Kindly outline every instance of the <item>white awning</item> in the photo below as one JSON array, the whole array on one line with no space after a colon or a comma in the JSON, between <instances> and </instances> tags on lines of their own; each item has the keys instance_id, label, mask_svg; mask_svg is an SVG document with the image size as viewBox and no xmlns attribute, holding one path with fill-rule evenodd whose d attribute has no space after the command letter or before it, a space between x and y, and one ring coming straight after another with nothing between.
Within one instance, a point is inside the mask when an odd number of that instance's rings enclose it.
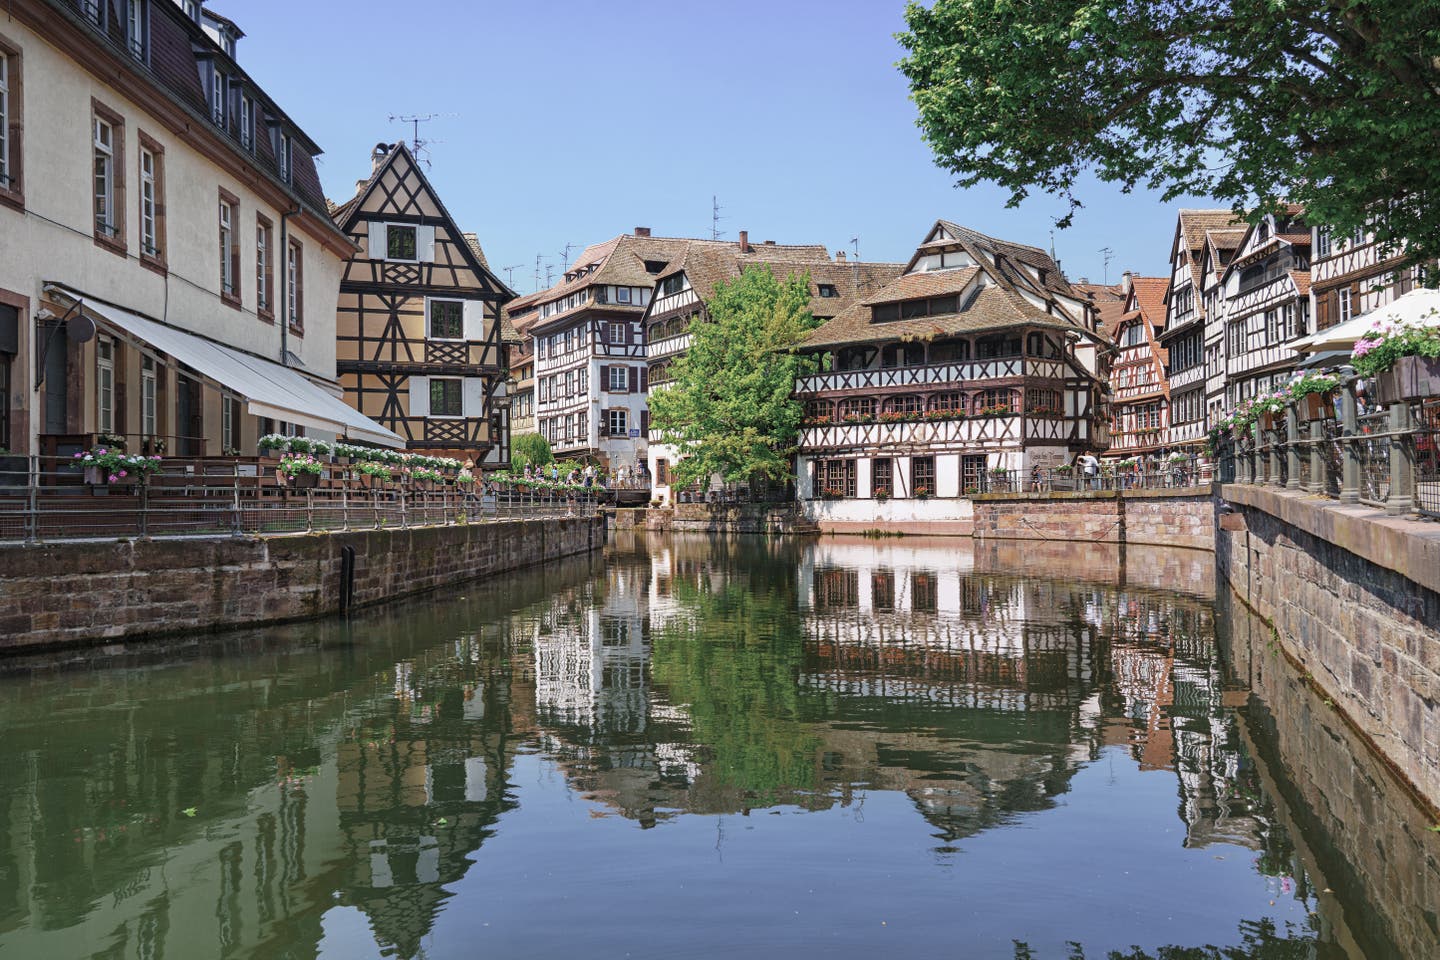
<instances>
[{"instance_id":1,"label":"white awning","mask_svg":"<svg viewBox=\"0 0 1440 960\"><path fill-rule=\"evenodd\" d=\"M1386 305L1291 343L1293 349L1308 353L1330 350L1352 349L1357 341L1379 324L1390 323L1414 323L1422 325L1440 325L1440 291L1426 288L1419 288L1405 294Z\"/></svg>"},{"instance_id":2,"label":"white awning","mask_svg":"<svg viewBox=\"0 0 1440 960\"><path fill-rule=\"evenodd\" d=\"M56 284L46 284L45 291L82 303L81 309L95 321L119 329L245 398L248 413L334 433L345 438L393 447L403 447L405 442L400 436L367 417L294 368L281 365L149 319Z\"/></svg>"}]
</instances>

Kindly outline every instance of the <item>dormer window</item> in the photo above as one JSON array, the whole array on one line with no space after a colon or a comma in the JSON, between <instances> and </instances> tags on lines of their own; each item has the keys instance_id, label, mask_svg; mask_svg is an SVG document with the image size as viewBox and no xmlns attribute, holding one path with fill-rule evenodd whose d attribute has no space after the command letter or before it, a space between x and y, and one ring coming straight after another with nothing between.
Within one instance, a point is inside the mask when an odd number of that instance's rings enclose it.
<instances>
[{"instance_id":1,"label":"dormer window","mask_svg":"<svg viewBox=\"0 0 1440 960\"><path fill-rule=\"evenodd\" d=\"M838 297L838 292L835 286L830 284L818 284L818 293L821 298L833 298Z\"/></svg>"},{"instance_id":2,"label":"dormer window","mask_svg":"<svg viewBox=\"0 0 1440 960\"><path fill-rule=\"evenodd\" d=\"M218 68L214 68L211 73L210 96L212 121L217 125L222 127L226 126L226 100L227 78Z\"/></svg>"},{"instance_id":3,"label":"dormer window","mask_svg":"<svg viewBox=\"0 0 1440 960\"><path fill-rule=\"evenodd\" d=\"M146 27L147 11L145 7L145 0L128 0L126 7L126 39L127 49L134 58L143 62L146 58L146 40L147 32Z\"/></svg>"},{"instance_id":4,"label":"dormer window","mask_svg":"<svg viewBox=\"0 0 1440 960\"><path fill-rule=\"evenodd\" d=\"M180 4L184 12L192 21L199 22L201 13L201 5L200 0L180 0Z\"/></svg>"},{"instance_id":5,"label":"dormer window","mask_svg":"<svg viewBox=\"0 0 1440 960\"><path fill-rule=\"evenodd\" d=\"M254 103L250 97L242 94L239 101L239 135L242 147L253 152L254 146Z\"/></svg>"},{"instance_id":6,"label":"dormer window","mask_svg":"<svg viewBox=\"0 0 1440 960\"><path fill-rule=\"evenodd\" d=\"M97 26L104 27L104 14L105 4L100 0L80 0L80 7L85 17Z\"/></svg>"},{"instance_id":7,"label":"dormer window","mask_svg":"<svg viewBox=\"0 0 1440 960\"><path fill-rule=\"evenodd\" d=\"M292 141L289 135L281 132L277 129L275 149L277 170L280 177L284 182L289 183L291 179L292 169Z\"/></svg>"}]
</instances>

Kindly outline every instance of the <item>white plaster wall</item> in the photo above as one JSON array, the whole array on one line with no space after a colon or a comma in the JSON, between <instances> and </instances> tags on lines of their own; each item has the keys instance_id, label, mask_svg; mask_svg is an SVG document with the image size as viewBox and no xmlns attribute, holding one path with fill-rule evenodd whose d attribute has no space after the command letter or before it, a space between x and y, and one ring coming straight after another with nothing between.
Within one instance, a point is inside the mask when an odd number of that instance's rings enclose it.
<instances>
[{"instance_id":1,"label":"white plaster wall","mask_svg":"<svg viewBox=\"0 0 1440 960\"><path fill-rule=\"evenodd\" d=\"M936 474L936 496L940 498L957 497L961 494L960 459L959 454L937 455L935 464Z\"/></svg>"},{"instance_id":2,"label":"white plaster wall","mask_svg":"<svg viewBox=\"0 0 1440 960\"><path fill-rule=\"evenodd\" d=\"M865 524L878 526L891 523L907 523L973 521L973 502L968 498L950 498L937 497L924 500L908 499L892 499L885 501L866 499L819 500L803 499L802 504L807 518L818 521Z\"/></svg>"}]
</instances>

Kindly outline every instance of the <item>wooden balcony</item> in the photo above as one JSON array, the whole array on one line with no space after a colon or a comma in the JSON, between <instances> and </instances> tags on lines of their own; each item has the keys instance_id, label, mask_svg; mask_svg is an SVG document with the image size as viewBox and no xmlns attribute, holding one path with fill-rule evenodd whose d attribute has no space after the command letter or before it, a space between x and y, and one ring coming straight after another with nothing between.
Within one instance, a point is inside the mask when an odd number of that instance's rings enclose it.
<instances>
[{"instance_id":1,"label":"wooden balcony","mask_svg":"<svg viewBox=\"0 0 1440 960\"><path fill-rule=\"evenodd\" d=\"M1020 445L1022 433L1022 417L1012 414L1007 416L946 420L927 420L890 423L871 423L811 425L802 428L799 443L803 452L848 449L905 449L918 447L935 449L982 446Z\"/></svg>"},{"instance_id":2,"label":"wooden balcony","mask_svg":"<svg viewBox=\"0 0 1440 960\"><path fill-rule=\"evenodd\" d=\"M797 383L795 395L803 396L835 391L860 392L909 387L964 385L970 382L1025 377L1060 379L1066 378L1066 366L1060 361L1013 357L1002 359L876 369L833 371L802 378Z\"/></svg>"},{"instance_id":3,"label":"wooden balcony","mask_svg":"<svg viewBox=\"0 0 1440 960\"><path fill-rule=\"evenodd\" d=\"M680 335L654 341L649 344L647 350L647 359L652 360L665 358L682 352L690 346L692 338L691 334L687 332Z\"/></svg>"}]
</instances>

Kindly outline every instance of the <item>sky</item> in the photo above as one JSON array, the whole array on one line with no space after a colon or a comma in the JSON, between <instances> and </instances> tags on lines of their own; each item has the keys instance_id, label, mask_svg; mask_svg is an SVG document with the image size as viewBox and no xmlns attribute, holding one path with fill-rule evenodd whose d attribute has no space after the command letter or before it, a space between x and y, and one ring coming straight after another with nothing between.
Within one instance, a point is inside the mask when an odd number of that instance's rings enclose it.
<instances>
[{"instance_id":1,"label":"sky","mask_svg":"<svg viewBox=\"0 0 1440 960\"><path fill-rule=\"evenodd\" d=\"M725 240L746 229L752 242L818 243L872 260L906 261L936 218L945 218L1014 242L1054 246L1069 279L1100 281L1107 275L1117 282L1123 270L1163 276L1179 206L1216 206L1194 198L1162 204L1158 195L1089 180L1081 187L1082 210L1069 230L1053 229L1065 203L1039 194L1008 210L1006 191L989 184L958 190L922 141L904 78L894 65L904 53L893 35L903 28L903 0L729 0L725 3L617 0L408 0L207 0L246 31L237 53L242 66L324 150L318 169L328 197L342 202L368 174L373 145L411 137L411 126L392 117L435 115L419 128L431 165L426 173L460 227L477 233L493 268L522 295L536 289L536 255L556 278L582 247L646 225L658 236L710 237L715 197Z\"/></svg>"}]
</instances>

